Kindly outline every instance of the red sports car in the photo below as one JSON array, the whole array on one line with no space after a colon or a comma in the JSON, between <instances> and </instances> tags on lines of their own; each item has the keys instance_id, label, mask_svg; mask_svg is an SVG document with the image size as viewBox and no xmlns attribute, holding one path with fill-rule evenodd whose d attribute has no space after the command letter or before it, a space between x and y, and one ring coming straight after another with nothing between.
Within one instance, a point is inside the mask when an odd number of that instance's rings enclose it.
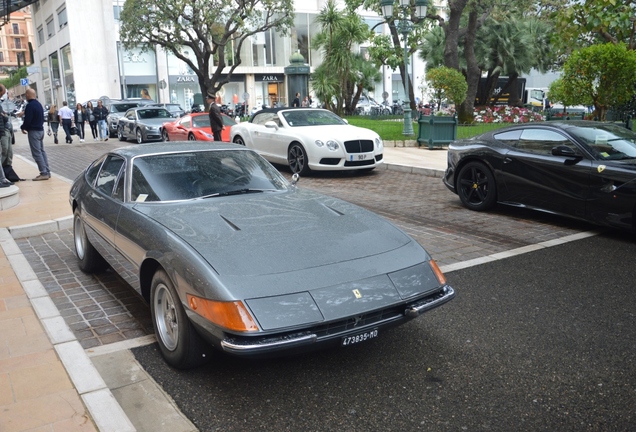
<instances>
[{"instance_id":1,"label":"red sports car","mask_svg":"<svg viewBox=\"0 0 636 432\"><path fill-rule=\"evenodd\" d=\"M208 113L193 113L184 116L171 122L167 122L163 124L163 141L214 141L210 125L209 117ZM230 142L230 128L237 123L229 116L222 114L225 127L222 132L222 141Z\"/></svg>"}]
</instances>

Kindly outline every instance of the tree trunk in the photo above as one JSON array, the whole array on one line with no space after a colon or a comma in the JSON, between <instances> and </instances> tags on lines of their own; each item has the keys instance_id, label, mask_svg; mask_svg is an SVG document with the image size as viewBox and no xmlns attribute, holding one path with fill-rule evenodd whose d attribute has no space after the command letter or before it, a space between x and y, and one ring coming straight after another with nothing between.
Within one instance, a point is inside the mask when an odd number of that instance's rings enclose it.
<instances>
[{"instance_id":1,"label":"tree trunk","mask_svg":"<svg viewBox=\"0 0 636 432\"><path fill-rule=\"evenodd\" d=\"M444 60L445 66L459 71L459 56L458 52L459 40L459 28L462 14L468 0L452 0L448 2L450 13L448 23L443 27L446 39L445 41Z\"/></svg>"},{"instance_id":2,"label":"tree trunk","mask_svg":"<svg viewBox=\"0 0 636 432\"><path fill-rule=\"evenodd\" d=\"M474 51L474 46L476 37L478 13L474 8L469 14L468 25L464 43L464 53L467 65L466 77L468 86L467 95L465 100L458 109L458 118L460 123L472 123L474 119L474 104L479 84L481 74Z\"/></svg>"}]
</instances>

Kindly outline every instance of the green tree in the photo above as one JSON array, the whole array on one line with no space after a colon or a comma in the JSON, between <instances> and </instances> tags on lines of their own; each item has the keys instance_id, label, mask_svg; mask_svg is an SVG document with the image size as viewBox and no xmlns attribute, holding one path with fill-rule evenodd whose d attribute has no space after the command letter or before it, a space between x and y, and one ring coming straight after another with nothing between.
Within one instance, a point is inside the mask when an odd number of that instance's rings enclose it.
<instances>
[{"instance_id":1,"label":"green tree","mask_svg":"<svg viewBox=\"0 0 636 432\"><path fill-rule=\"evenodd\" d=\"M456 107L460 106L466 98L468 86L464 76L458 71L454 69L442 66L437 68L430 69L426 74L426 79L434 90L434 94L439 107L444 100L449 100L453 102Z\"/></svg>"},{"instance_id":2,"label":"green tree","mask_svg":"<svg viewBox=\"0 0 636 432\"><path fill-rule=\"evenodd\" d=\"M636 49L636 1L632 0L583 0L585 1L568 2L564 7L558 8L554 14L559 36L556 40L564 42L563 46L567 51L567 47L582 47L600 43L624 43L630 51Z\"/></svg>"},{"instance_id":3,"label":"green tree","mask_svg":"<svg viewBox=\"0 0 636 432\"><path fill-rule=\"evenodd\" d=\"M576 104L595 105L595 116L604 121L609 107L624 104L631 99L636 82L636 51L630 50L622 43L608 43L600 45L594 45L575 51L565 63L562 77L563 83L563 92L567 95L577 96Z\"/></svg>"},{"instance_id":4,"label":"green tree","mask_svg":"<svg viewBox=\"0 0 636 432\"><path fill-rule=\"evenodd\" d=\"M579 104L591 105L592 101L582 94L581 89L577 87L566 86L566 84L562 77L553 81L549 86L547 97L551 103L561 103L563 106L563 112L567 113L567 107Z\"/></svg>"},{"instance_id":5,"label":"green tree","mask_svg":"<svg viewBox=\"0 0 636 432\"><path fill-rule=\"evenodd\" d=\"M338 9L335 0L328 0L316 19L316 23L321 27L321 31L314 39L314 45L323 55L323 62L316 71L317 79L312 78L312 86L316 95L338 114L345 112L349 114L353 112L361 94L364 89L373 90L373 83L380 78L377 65L370 69L368 63L360 56L352 53L353 49L358 45L368 40L371 35L371 31L361 18L355 11L348 8L342 10ZM334 81L339 84L333 86ZM331 104L334 99L336 104Z\"/></svg>"},{"instance_id":6,"label":"green tree","mask_svg":"<svg viewBox=\"0 0 636 432\"><path fill-rule=\"evenodd\" d=\"M294 11L292 0L217 0L213 2L206 0L164 0L157 3L155 0L126 0L120 16L120 36L125 48L140 47L144 49L153 49L158 45L186 63L197 76L201 93L216 92L229 81L233 72L241 63L241 50L244 42L253 35L272 28L284 34L293 25ZM194 58L187 57L184 53L185 46L194 54Z\"/></svg>"}]
</instances>

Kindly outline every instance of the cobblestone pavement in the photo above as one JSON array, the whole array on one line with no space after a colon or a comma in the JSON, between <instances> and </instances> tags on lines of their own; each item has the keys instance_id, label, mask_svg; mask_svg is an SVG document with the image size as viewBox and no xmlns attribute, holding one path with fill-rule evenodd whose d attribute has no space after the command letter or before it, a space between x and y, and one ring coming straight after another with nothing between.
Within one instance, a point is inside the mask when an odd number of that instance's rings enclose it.
<instances>
[{"instance_id":1,"label":"cobblestone pavement","mask_svg":"<svg viewBox=\"0 0 636 432\"><path fill-rule=\"evenodd\" d=\"M300 179L299 186L331 195L362 206L389 219L422 244L437 262L442 266L482 257L592 229L591 225L554 216L515 208L502 208L486 213L471 212L462 207L459 198L446 189L439 178L380 169L367 174L345 173L319 173ZM60 232L19 240L18 244L84 348L111 343L152 333L149 310L140 297L111 270L99 275L86 275L77 268L71 230L64 230ZM72 180L92 161L104 153L123 144L115 140L106 142L51 146L46 147L51 171ZM14 152L30 159L29 148L16 146ZM282 166L281 170L288 178L291 174Z\"/></svg>"}]
</instances>

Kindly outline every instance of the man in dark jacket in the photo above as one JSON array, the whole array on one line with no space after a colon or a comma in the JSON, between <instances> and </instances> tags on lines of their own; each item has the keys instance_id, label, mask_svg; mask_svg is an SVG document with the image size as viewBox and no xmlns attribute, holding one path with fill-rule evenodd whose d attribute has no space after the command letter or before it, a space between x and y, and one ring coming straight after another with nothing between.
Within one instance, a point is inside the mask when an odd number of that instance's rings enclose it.
<instances>
[{"instance_id":1,"label":"man in dark jacket","mask_svg":"<svg viewBox=\"0 0 636 432\"><path fill-rule=\"evenodd\" d=\"M221 132L224 127L223 119L220 110L219 106L215 102L216 99L214 94L207 94L206 99L209 104L209 113L210 123L212 131L214 137L214 141L222 141Z\"/></svg>"},{"instance_id":2,"label":"man in dark jacket","mask_svg":"<svg viewBox=\"0 0 636 432\"><path fill-rule=\"evenodd\" d=\"M109 135L109 133L106 120L108 116L109 112L107 108L103 106L102 100L98 100L96 109L94 107L93 113L94 117L97 122L100 138L107 142Z\"/></svg>"},{"instance_id":3,"label":"man in dark jacket","mask_svg":"<svg viewBox=\"0 0 636 432\"><path fill-rule=\"evenodd\" d=\"M44 137L44 130L43 126L44 120L44 111L42 106L36 98L36 91L30 88L26 90L27 104L24 113L24 118L21 127L22 133L27 134L32 156L39 169L40 174L32 180L37 181L50 179L50 171L43 141Z\"/></svg>"}]
</instances>

